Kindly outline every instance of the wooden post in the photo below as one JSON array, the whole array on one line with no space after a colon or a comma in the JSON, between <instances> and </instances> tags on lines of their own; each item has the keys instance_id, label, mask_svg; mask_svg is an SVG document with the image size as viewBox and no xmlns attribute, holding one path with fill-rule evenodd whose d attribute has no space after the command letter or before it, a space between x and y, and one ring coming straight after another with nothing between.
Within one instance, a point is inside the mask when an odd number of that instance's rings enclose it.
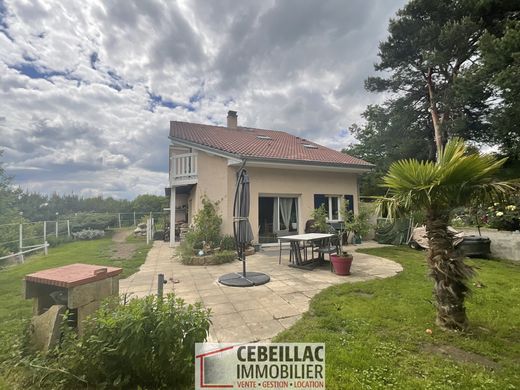
<instances>
[{"instance_id":1,"label":"wooden post","mask_svg":"<svg viewBox=\"0 0 520 390\"><path fill-rule=\"evenodd\" d=\"M120 229L121 227L121 213L118 213L118 223Z\"/></svg>"},{"instance_id":2,"label":"wooden post","mask_svg":"<svg viewBox=\"0 0 520 390\"><path fill-rule=\"evenodd\" d=\"M133 215L133 225L136 226L136 214L134 210Z\"/></svg>"},{"instance_id":3,"label":"wooden post","mask_svg":"<svg viewBox=\"0 0 520 390\"><path fill-rule=\"evenodd\" d=\"M146 234L146 241L147 245L149 244L150 240L150 234L151 224L151 220L149 219L147 219Z\"/></svg>"},{"instance_id":4,"label":"wooden post","mask_svg":"<svg viewBox=\"0 0 520 390\"><path fill-rule=\"evenodd\" d=\"M44 254L46 255L48 254L47 239L46 241L47 235L47 221L44 221L43 230L43 238L44 238L43 242L44 246Z\"/></svg>"},{"instance_id":5,"label":"wooden post","mask_svg":"<svg viewBox=\"0 0 520 390\"><path fill-rule=\"evenodd\" d=\"M176 192L176 188L172 186L171 188L170 197L170 247L174 247L175 243L175 217Z\"/></svg>"},{"instance_id":6,"label":"wooden post","mask_svg":"<svg viewBox=\"0 0 520 390\"><path fill-rule=\"evenodd\" d=\"M55 228L55 236L58 237L59 228L59 224L58 219L56 219Z\"/></svg>"},{"instance_id":7,"label":"wooden post","mask_svg":"<svg viewBox=\"0 0 520 390\"><path fill-rule=\"evenodd\" d=\"M70 228L70 220L67 220L67 232L69 239L71 235Z\"/></svg>"}]
</instances>

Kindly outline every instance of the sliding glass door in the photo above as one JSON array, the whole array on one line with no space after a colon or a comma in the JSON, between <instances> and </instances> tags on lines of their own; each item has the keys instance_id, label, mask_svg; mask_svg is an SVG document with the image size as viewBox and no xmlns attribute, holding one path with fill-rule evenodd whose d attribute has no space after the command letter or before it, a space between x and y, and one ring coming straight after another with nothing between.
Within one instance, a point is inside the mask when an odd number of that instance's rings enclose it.
<instances>
[{"instance_id":1,"label":"sliding glass door","mask_svg":"<svg viewBox=\"0 0 520 390\"><path fill-rule=\"evenodd\" d=\"M277 242L277 238L281 236L288 235L298 234L298 197L265 196L259 197L259 222L260 226L259 235L259 239L260 243Z\"/></svg>"}]
</instances>

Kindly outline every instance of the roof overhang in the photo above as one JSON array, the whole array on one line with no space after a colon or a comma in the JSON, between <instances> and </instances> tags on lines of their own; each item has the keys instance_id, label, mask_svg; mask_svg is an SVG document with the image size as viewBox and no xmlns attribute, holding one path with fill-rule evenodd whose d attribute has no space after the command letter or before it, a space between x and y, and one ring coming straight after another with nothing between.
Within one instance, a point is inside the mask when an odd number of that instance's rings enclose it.
<instances>
[{"instance_id":1,"label":"roof overhang","mask_svg":"<svg viewBox=\"0 0 520 390\"><path fill-rule=\"evenodd\" d=\"M238 165L242 164L244 160L247 160L247 166L252 167L260 167L286 169L306 170L336 172L344 172L362 174L370 171L376 166L372 165L344 164L326 162L303 160L273 159L258 158L249 156L243 156L230 153L181 139L172 136L168 136L173 143L207 152L208 153L228 159L228 165Z\"/></svg>"}]
</instances>

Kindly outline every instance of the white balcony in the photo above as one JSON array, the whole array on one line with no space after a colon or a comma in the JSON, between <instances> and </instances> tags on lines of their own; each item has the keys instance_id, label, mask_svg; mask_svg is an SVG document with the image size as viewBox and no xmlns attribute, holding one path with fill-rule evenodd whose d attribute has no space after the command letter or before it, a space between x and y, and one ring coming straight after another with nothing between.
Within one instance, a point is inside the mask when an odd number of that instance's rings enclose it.
<instances>
[{"instance_id":1,"label":"white balcony","mask_svg":"<svg viewBox=\"0 0 520 390\"><path fill-rule=\"evenodd\" d=\"M171 166L170 177L170 186L179 186L193 184L197 183L198 179L197 172L197 157L196 153L188 153L184 154L175 155L171 156L171 161L170 168Z\"/></svg>"}]
</instances>

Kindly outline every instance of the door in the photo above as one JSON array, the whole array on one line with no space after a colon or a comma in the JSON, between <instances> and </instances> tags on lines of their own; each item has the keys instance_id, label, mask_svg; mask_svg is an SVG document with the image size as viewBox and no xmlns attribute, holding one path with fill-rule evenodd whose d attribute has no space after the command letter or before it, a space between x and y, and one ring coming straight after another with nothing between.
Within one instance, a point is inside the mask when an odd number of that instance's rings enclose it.
<instances>
[{"instance_id":1,"label":"door","mask_svg":"<svg viewBox=\"0 0 520 390\"><path fill-rule=\"evenodd\" d=\"M288 235L298 234L299 219L298 214L298 197L274 196L259 196L259 222L260 226L259 233L259 243L266 243L277 242L278 237Z\"/></svg>"}]
</instances>

